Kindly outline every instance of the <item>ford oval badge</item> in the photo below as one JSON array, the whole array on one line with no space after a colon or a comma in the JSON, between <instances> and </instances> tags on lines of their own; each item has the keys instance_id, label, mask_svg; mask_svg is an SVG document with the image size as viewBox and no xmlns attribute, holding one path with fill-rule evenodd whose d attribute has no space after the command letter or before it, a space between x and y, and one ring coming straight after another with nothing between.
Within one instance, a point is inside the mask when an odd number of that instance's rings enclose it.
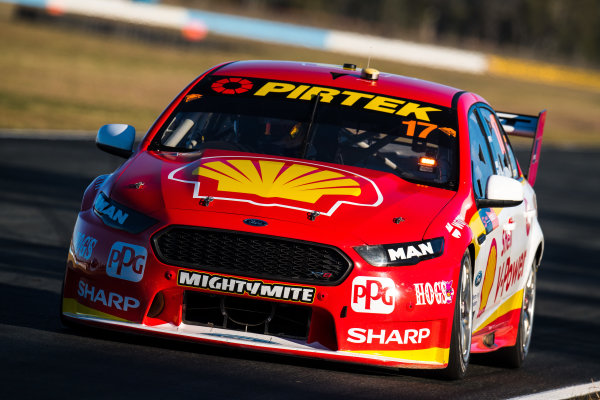
<instances>
[{"instance_id":1,"label":"ford oval badge","mask_svg":"<svg viewBox=\"0 0 600 400\"><path fill-rule=\"evenodd\" d=\"M475 286L479 286L480 282L481 284L482 277L482 273L483 272L479 271L475 279Z\"/></svg>"},{"instance_id":2,"label":"ford oval badge","mask_svg":"<svg viewBox=\"0 0 600 400\"><path fill-rule=\"evenodd\" d=\"M263 227L268 225L269 224L265 221L257 219L247 219L243 220L243 222L248 225L258 227Z\"/></svg>"}]
</instances>

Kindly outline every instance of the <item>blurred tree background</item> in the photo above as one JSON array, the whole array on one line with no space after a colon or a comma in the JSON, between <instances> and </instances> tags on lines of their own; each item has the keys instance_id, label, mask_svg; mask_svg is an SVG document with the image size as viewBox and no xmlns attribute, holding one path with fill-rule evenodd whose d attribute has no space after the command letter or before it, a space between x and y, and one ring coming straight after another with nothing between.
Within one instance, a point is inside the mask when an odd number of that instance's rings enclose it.
<instances>
[{"instance_id":1,"label":"blurred tree background","mask_svg":"<svg viewBox=\"0 0 600 400\"><path fill-rule=\"evenodd\" d=\"M600 0L162 0L166 4L175 4L191 8L198 8L287 21L296 23L372 34L380 36L515 55L528 58L547 59L575 65L596 67L600 65Z\"/></svg>"}]
</instances>

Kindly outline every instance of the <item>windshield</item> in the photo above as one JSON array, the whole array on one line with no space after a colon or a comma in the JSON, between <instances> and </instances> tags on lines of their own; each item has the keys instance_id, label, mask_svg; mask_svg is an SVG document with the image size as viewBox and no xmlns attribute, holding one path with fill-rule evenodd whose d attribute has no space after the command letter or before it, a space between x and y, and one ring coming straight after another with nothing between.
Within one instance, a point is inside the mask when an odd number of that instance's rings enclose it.
<instances>
[{"instance_id":1,"label":"windshield","mask_svg":"<svg viewBox=\"0 0 600 400\"><path fill-rule=\"evenodd\" d=\"M197 151L209 148L239 151L320 161L366 168L393 173L408 181L452 189L456 188L457 172L457 154L456 113L446 108L400 98L382 96L371 93L309 85L300 83L272 81L251 78L213 76L206 78L193 88L169 118L153 141L153 149L173 151Z\"/></svg>"}]
</instances>

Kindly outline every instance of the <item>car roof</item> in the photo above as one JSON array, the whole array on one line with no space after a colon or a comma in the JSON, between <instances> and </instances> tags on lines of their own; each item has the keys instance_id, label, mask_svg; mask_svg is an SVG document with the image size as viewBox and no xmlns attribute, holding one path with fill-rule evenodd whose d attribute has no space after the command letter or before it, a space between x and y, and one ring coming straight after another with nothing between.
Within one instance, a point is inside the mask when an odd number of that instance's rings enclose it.
<instances>
[{"instance_id":1,"label":"car roof","mask_svg":"<svg viewBox=\"0 0 600 400\"><path fill-rule=\"evenodd\" d=\"M373 93L394 97L405 98L446 107L451 107L454 96L462 91L455 88L424 80L381 72L377 80L361 79L361 69L351 70L345 69L340 65L335 65L306 62L280 61L260 61L238 61L227 64L213 71L212 75L219 75L271 79L280 81L297 82Z\"/></svg>"}]
</instances>

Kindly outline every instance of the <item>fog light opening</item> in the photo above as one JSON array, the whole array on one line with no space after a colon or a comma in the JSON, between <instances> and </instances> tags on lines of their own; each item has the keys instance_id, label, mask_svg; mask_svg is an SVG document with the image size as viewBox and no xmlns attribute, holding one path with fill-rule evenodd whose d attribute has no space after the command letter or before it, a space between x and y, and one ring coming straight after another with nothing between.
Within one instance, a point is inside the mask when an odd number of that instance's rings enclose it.
<instances>
[{"instance_id":1,"label":"fog light opening","mask_svg":"<svg viewBox=\"0 0 600 400\"><path fill-rule=\"evenodd\" d=\"M492 333L485 335L483 339L483 343L486 347L490 348L494 347L495 343L495 332L492 332Z\"/></svg>"},{"instance_id":2,"label":"fog light opening","mask_svg":"<svg viewBox=\"0 0 600 400\"><path fill-rule=\"evenodd\" d=\"M163 310L165 305L165 301L164 296L162 292L158 292L153 300L149 310L147 314L148 317L152 318L156 318Z\"/></svg>"}]
</instances>

